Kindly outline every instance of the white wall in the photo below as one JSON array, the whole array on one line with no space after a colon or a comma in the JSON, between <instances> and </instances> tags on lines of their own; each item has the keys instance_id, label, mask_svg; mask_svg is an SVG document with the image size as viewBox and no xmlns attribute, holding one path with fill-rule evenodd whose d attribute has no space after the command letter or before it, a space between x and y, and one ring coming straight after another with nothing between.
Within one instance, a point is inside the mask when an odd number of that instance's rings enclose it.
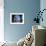
<instances>
[{"instance_id":1,"label":"white wall","mask_svg":"<svg viewBox=\"0 0 46 46\"><path fill-rule=\"evenodd\" d=\"M41 11L44 9L46 9L46 0L40 0L40 7ZM41 25L46 26L46 11L44 11L42 16L43 18L43 23L41 20L40 23Z\"/></svg>"},{"instance_id":2,"label":"white wall","mask_svg":"<svg viewBox=\"0 0 46 46\"><path fill-rule=\"evenodd\" d=\"M4 7L4 1L2 0L0 0L0 42L3 42L4 40L4 10L3 5Z\"/></svg>"}]
</instances>

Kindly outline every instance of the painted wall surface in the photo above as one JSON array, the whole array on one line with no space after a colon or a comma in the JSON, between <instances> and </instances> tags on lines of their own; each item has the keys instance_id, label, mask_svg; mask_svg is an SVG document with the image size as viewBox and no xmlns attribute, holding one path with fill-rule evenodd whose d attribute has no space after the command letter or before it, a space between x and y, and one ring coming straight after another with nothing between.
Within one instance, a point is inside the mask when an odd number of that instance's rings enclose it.
<instances>
[{"instance_id":1,"label":"painted wall surface","mask_svg":"<svg viewBox=\"0 0 46 46\"><path fill-rule=\"evenodd\" d=\"M4 40L4 2L3 1L5 0L0 0L0 42L2 43Z\"/></svg>"},{"instance_id":2,"label":"painted wall surface","mask_svg":"<svg viewBox=\"0 0 46 46\"><path fill-rule=\"evenodd\" d=\"M30 30L31 32L32 25L36 24L34 23L36 22L33 22L34 17L38 16L35 14L35 13L39 11L40 7L40 0L4 0L4 32L5 38L4 36L5 40L10 41L17 41L21 38L23 38ZM24 24L19 24L21 25L17 24L19 25L16 24L14 25L12 24L11 26L10 21L10 13L13 13L11 12L18 13L24 13Z\"/></svg>"},{"instance_id":3,"label":"painted wall surface","mask_svg":"<svg viewBox=\"0 0 46 46\"><path fill-rule=\"evenodd\" d=\"M42 18L43 16L43 21L44 22L40 21L40 25L45 26L46 28L46 10L43 12ZM44 9L46 9L46 4L46 0L40 0L40 7L41 11Z\"/></svg>"}]
</instances>

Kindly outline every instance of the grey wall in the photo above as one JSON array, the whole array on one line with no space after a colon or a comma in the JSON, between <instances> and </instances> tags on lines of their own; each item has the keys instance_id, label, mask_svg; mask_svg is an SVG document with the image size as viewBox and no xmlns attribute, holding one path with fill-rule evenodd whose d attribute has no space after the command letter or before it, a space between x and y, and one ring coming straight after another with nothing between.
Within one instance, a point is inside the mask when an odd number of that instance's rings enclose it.
<instances>
[{"instance_id":1,"label":"grey wall","mask_svg":"<svg viewBox=\"0 0 46 46\"><path fill-rule=\"evenodd\" d=\"M21 38L25 36L31 29L32 25L35 25L35 22L33 22L34 17L38 16L35 14L35 13L39 11L40 7L40 0L4 0L4 30L5 34L4 32L5 38L4 36L5 40L10 41L17 41ZM24 13L24 24L22 25L23 24L18 25L20 24L16 25L18 24L13 25L13 23L11 26L10 21L10 14L11 12L18 13Z\"/></svg>"}]
</instances>

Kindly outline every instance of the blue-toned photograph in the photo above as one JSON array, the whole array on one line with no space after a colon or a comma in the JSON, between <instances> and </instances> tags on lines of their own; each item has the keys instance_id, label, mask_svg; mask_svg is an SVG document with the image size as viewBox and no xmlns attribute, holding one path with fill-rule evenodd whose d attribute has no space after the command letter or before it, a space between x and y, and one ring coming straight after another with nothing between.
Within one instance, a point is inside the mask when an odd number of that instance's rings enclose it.
<instances>
[{"instance_id":1,"label":"blue-toned photograph","mask_svg":"<svg viewBox=\"0 0 46 46\"><path fill-rule=\"evenodd\" d=\"M13 24L24 24L24 13L11 13L10 16L10 22Z\"/></svg>"},{"instance_id":2,"label":"blue-toned photograph","mask_svg":"<svg viewBox=\"0 0 46 46\"><path fill-rule=\"evenodd\" d=\"M12 22L15 23L13 22L18 22L22 23L23 19L22 21L22 15L12 15Z\"/></svg>"}]
</instances>

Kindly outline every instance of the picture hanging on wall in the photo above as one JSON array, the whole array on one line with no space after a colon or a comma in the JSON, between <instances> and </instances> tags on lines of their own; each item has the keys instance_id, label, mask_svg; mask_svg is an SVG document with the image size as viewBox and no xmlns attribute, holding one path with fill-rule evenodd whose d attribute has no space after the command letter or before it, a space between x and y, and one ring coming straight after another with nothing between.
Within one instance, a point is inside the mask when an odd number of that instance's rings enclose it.
<instances>
[{"instance_id":1,"label":"picture hanging on wall","mask_svg":"<svg viewBox=\"0 0 46 46\"><path fill-rule=\"evenodd\" d=\"M10 13L10 24L24 24L24 13Z\"/></svg>"}]
</instances>

